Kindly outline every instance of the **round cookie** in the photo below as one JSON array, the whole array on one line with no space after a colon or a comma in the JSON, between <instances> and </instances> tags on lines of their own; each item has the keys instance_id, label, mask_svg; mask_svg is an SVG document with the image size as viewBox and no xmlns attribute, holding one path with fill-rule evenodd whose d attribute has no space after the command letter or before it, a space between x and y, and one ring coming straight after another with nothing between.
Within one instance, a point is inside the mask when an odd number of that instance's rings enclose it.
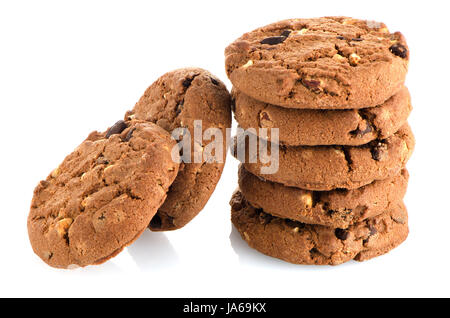
<instances>
[{"instance_id":1,"label":"round cookie","mask_svg":"<svg viewBox=\"0 0 450 318\"><path fill-rule=\"evenodd\" d=\"M275 257L294 264L319 265L336 265L344 263L353 259L357 261L365 261L388 252L403 242L407 237L409 232L407 222L408 218L405 206L400 203L378 216L356 224L345 230L317 225L311 225L271 216L259 209L255 209L247 202L240 192L236 192L230 203L232 207L232 222L249 246L268 256Z\"/></svg>"},{"instance_id":2,"label":"round cookie","mask_svg":"<svg viewBox=\"0 0 450 318\"><path fill-rule=\"evenodd\" d=\"M379 181L375 181L369 185L353 190L336 190L324 192L303 190L298 188L290 187L264 180L250 173L241 165L239 169L239 188L245 198L253 207L262 209L266 212L274 216L310 224L316 224L336 228L345 229L354 224L379 215L401 202L406 192L409 175L405 168L399 175Z\"/></svg>"},{"instance_id":3,"label":"round cookie","mask_svg":"<svg viewBox=\"0 0 450 318\"><path fill-rule=\"evenodd\" d=\"M150 229L154 231L162 231L179 229L193 219L204 207L214 190L220 178L224 165L227 151L226 144L226 128L231 127L231 97L224 84L207 71L197 68L187 68L173 71L162 76L148 88L133 109L125 117L153 122L170 132L177 128L185 127L190 131L192 148L197 151L204 151L211 140L205 140L200 144L194 140L194 120L202 120L202 133L211 128L219 129L223 137L223 142L219 145L223 150L223 154L215 153L218 160L210 162L204 157L194 163L194 152L192 150L191 163L182 163L179 174L171 187L166 200L150 224Z\"/></svg>"},{"instance_id":4,"label":"round cookie","mask_svg":"<svg viewBox=\"0 0 450 318\"><path fill-rule=\"evenodd\" d=\"M249 155L248 142L246 146L245 169L255 175L260 176L268 180L290 186L309 190L326 191L339 188L344 189L355 189L371 183L376 180L382 180L397 175L406 164L412 153L415 143L409 124L405 124L402 128L389 138L381 140L376 140L368 144L360 146L321 146L311 147L307 146L287 147L279 147L278 171L271 174L262 174L260 168L273 166L273 162L264 163L260 160L249 161Z\"/></svg>"},{"instance_id":5,"label":"round cookie","mask_svg":"<svg viewBox=\"0 0 450 318\"><path fill-rule=\"evenodd\" d=\"M340 109L366 108L380 105L400 90L404 82L409 62L409 51L403 35L398 32L391 34L385 24L372 21L367 21L343 17L326 17L311 19L291 19L274 23L245 34L230 45L225 50L227 74L236 89L255 99L268 103L289 108Z\"/></svg>"},{"instance_id":6,"label":"round cookie","mask_svg":"<svg viewBox=\"0 0 450 318\"><path fill-rule=\"evenodd\" d=\"M103 133L94 132L79 146L43 181L35 189L27 224L30 242L35 253L45 262L53 267L66 268L72 265L84 266L102 263L116 255L125 247L133 242L146 228L148 224L166 198L166 193L178 173L179 164L172 161L171 150L176 144L167 132L154 124L142 122L128 122L120 121Z\"/></svg>"},{"instance_id":7,"label":"round cookie","mask_svg":"<svg viewBox=\"0 0 450 318\"><path fill-rule=\"evenodd\" d=\"M405 123L412 109L408 89L404 86L398 93L379 106L371 108L346 110L326 110L290 109L276 106L258 101L236 90L232 92L235 102L235 117L240 126L245 129L254 128L259 135L259 128L279 128L279 144L290 146L307 145L311 146L320 145L362 145L374 140L387 138L395 133Z\"/></svg>"}]
</instances>

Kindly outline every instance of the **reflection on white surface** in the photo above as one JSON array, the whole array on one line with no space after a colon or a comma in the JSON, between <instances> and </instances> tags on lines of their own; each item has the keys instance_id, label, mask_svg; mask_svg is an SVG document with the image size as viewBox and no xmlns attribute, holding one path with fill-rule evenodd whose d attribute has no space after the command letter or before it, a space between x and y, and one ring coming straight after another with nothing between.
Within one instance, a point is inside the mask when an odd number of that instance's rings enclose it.
<instances>
[{"instance_id":1,"label":"reflection on white surface","mask_svg":"<svg viewBox=\"0 0 450 318\"><path fill-rule=\"evenodd\" d=\"M143 234L130 246L127 248L130 255L141 270L146 271L160 269L166 269L174 266L179 262L179 258L175 250L164 233L152 232L149 230L145 230Z\"/></svg>"},{"instance_id":2,"label":"reflection on white surface","mask_svg":"<svg viewBox=\"0 0 450 318\"><path fill-rule=\"evenodd\" d=\"M248 245L242 238L240 234L236 228L232 225L232 230L230 236L230 241L233 249L239 258L239 262L243 265L248 265L254 267L263 267L286 270L295 270L299 271L310 270L316 271L319 270L331 270L344 267L342 266L350 266L355 265L353 261L337 266L319 266L303 265L293 264L283 261L279 259L267 256L248 246Z\"/></svg>"}]
</instances>

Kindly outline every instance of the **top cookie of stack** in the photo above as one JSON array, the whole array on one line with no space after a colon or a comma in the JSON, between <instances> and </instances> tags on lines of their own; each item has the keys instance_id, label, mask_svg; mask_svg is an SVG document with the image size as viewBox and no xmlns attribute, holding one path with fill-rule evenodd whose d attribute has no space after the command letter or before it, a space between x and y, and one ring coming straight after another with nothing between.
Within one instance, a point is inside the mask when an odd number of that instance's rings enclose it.
<instances>
[{"instance_id":1,"label":"top cookie of stack","mask_svg":"<svg viewBox=\"0 0 450 318\"><path fill-rule=\"evenodd\" d=\"M294 19L278 22L255 30L245 34L226 48L226 72L235 88L249 96L260 101L289 108L334 109L357 109L377 106L382 104L402 88L408 68L409 52L403 35L398 32L391 34L385 24L342 17L330 17L311 19Z\"/></svg>"}]
</instances>

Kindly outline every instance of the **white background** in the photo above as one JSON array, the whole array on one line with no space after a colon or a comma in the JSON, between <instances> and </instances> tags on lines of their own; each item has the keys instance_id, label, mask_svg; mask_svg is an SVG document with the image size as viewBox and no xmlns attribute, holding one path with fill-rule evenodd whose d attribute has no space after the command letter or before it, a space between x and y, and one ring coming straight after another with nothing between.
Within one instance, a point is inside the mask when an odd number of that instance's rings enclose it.
<instances>
[{"instance_id":1,"label":"white background","mask_svg":"<svg viewBox=\"0 0 450 318\"><path fill-rule=\"evenodd\" d=\"M1 144L0 167L2 171L0 195L0 296L74 296L221 297L406 296L449 296L450 229L449 144L450 114L448 12L444 1L228 1L216 1L0 1L0 78ZM404 244L387 255L364 263L351 262L337 267L312 267L293 265L269 258L249 249L231 227L228 202L237 184L237 161L230 157L216 191L203 212L184 229L166 234L146 232L135 244L104 265L69 271L51 269L33 254L27 238L26 220L34 186L55 167L93 130L103 130L122 117L126 110L132 108L147 86L163 73L179 67L198 66L209 70L231 86L224 73L224 47L244 32L284 18L327 16L342 15L384 21L392 31L401 30L407 38L411 51L410 73L407 82L412 94L414 110L409 120L418 140L416 150L408 166L411 176L406 202L410 213L410 236Z\"/></svg>"}]
</instances>

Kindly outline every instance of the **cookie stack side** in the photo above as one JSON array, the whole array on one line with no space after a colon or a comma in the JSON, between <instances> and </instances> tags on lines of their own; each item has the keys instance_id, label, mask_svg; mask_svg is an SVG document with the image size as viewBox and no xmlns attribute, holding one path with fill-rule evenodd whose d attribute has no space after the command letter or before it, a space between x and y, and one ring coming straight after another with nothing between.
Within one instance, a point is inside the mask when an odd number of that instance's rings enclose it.
<instances>
[{"instance_id":1,"label":"cookie stack side","mask_svg":"<svg viewBox=\"0 0 450 318\"><path fill-rule=\"evenodd\" d=\"M259 146L270 145L269 154L276 154L277 168L269 174L263 171L273 164L265 158L251 156L251 138L237 138L237 149L246 149L244 158L234 153L243 162L239 169L239 188L231 200L233 224L250 246L265 254L298 264L322 264L336 265L353 259L362 261L386 253L404 241L408 235L407 214L403 201L409 176L405 166L414 149L415 141L407 120L412 109L409 91L404 85L409 59L409 51L402 33L390 33L383 23L340 17L314 19L291 19L269 25L245 34L226 48L226 71L233 85L233 110L236 119L247 135L256 134ZM278 129L278 138L272 138L274 129Z\"/></svg>"}]
</instances>

